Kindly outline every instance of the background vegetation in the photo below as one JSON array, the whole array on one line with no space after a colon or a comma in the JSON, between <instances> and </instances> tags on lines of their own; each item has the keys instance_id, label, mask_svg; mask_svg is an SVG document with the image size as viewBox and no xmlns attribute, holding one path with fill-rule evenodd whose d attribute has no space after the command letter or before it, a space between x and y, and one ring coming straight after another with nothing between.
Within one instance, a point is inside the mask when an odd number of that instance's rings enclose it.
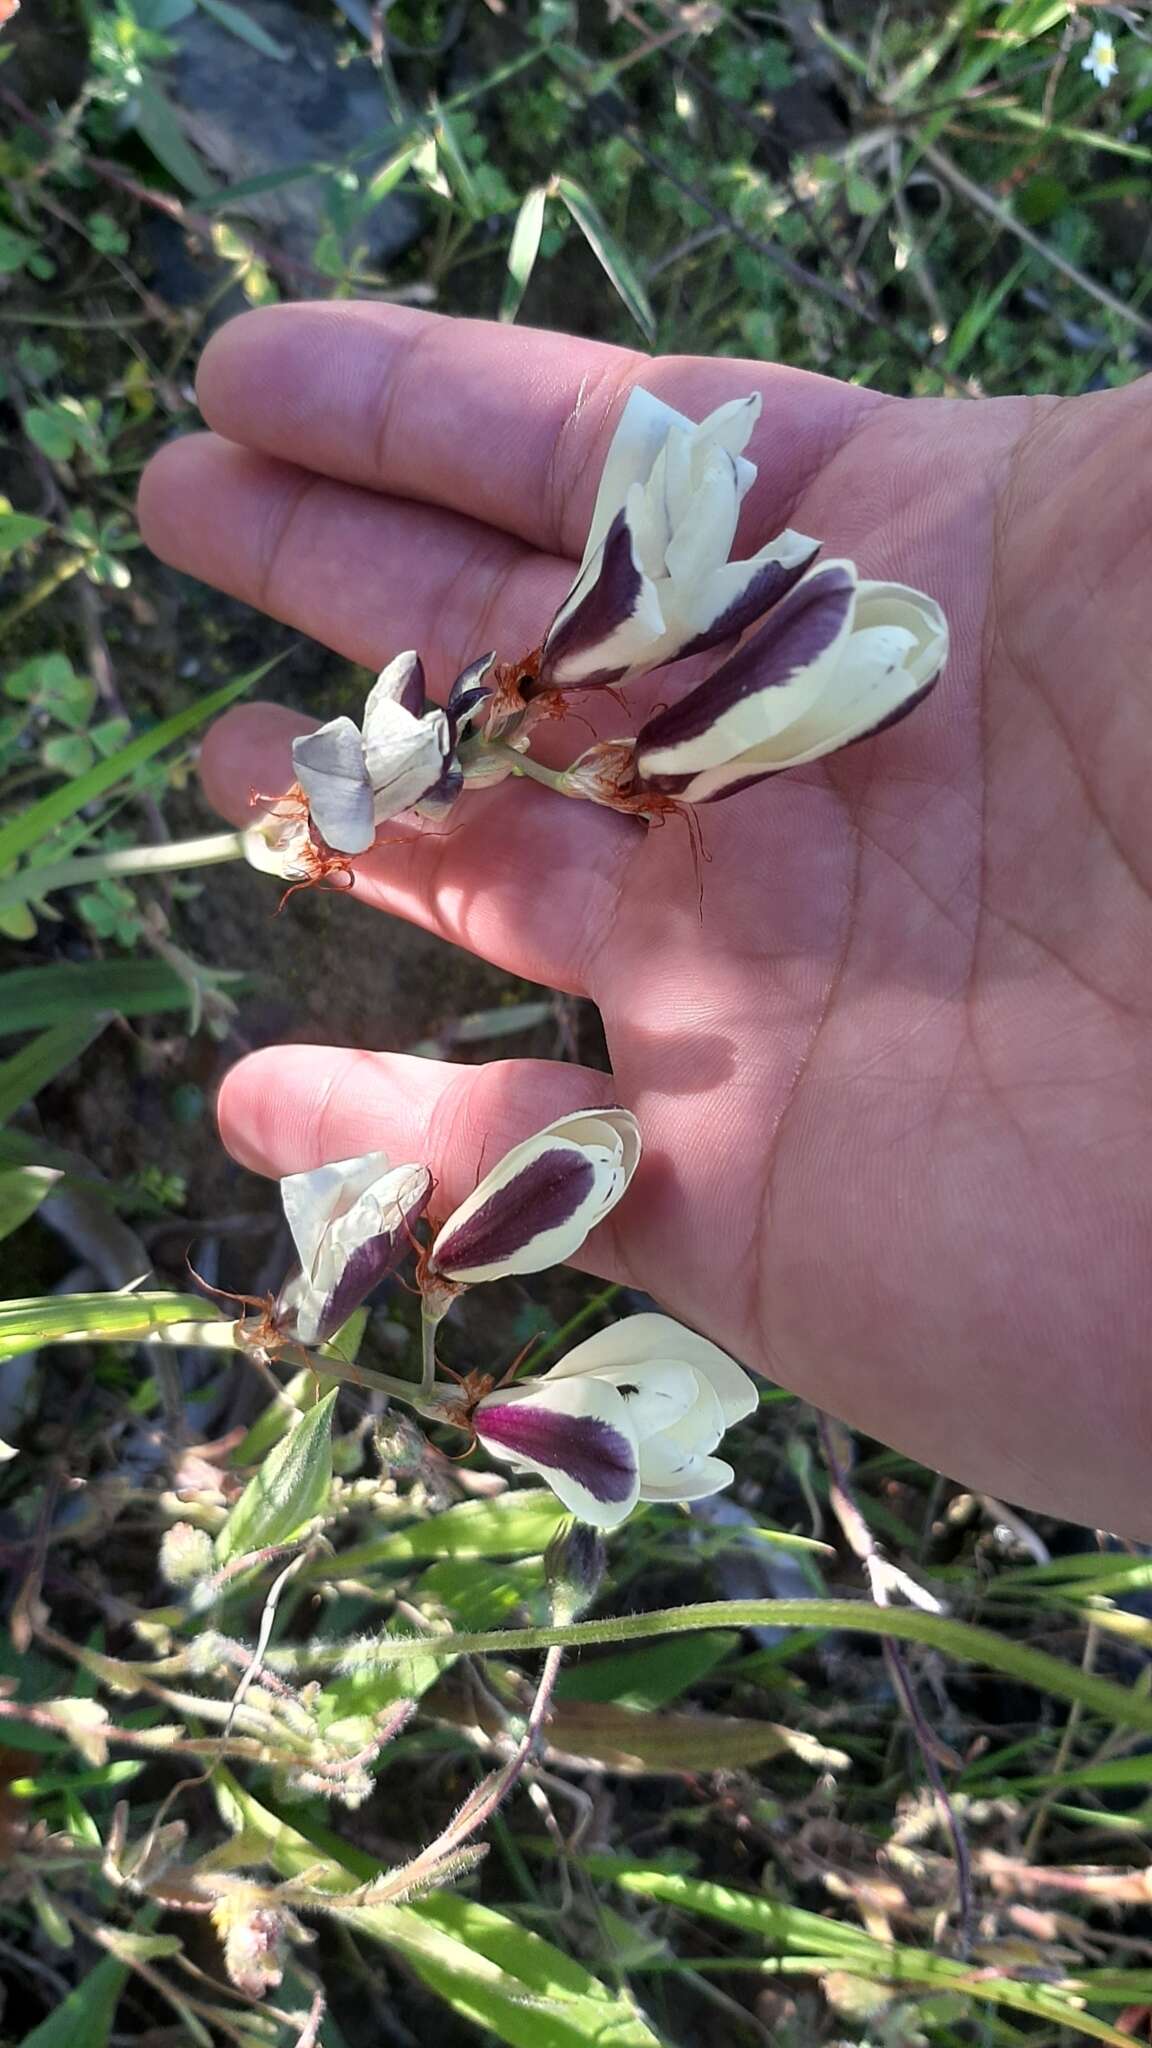
<instances>
[{"instance_id":1,"label":"background vegetation","mask_svg":"<svg viewBox=\"0 0 1152 2048\"><path fill-rule=\"evenodd\" d=\"M397 926L351 946L356 905L312 895L273 929L271 889L201 811L191 769L197 731L278 656L277 694L328 711L359 700L364 678L250 613L163 571L140 551L131 520L136 476L154 447L194 424L194 359L219 320L275 297L374 294L679 350L775 357L898 392L1081 391L1134 378L1148 365L1152 38L1145 11L1049 0L958 0L951 6L477 0L297 5L226 0L1 0L0 401L0 1262L0 1560L8 1589L0 1667L0 2040L33 2048L228 2041L302 2047L494 2039L531 2048L691 2048L711 2040L947 2047L1152 2039L1150 1560L1140 1551L967 1495L878 1445L859 1445L774 1388L737 1443L738 1495L685 1516L652 1508L627 1526L577 1621L551 1497L449 1462L339 1366L276 1389L228 1351L227 1327L187 1280L186 1255L211 1284L260 1293L287 1263L275 1196L221 1158L209 1105L221 1069L245 1047L289 1034L484 1058L498 1050L597 1059L596 1017ZM570 1275L545 1289L503 1283L451 1329L448 1362L501 1366L533 1331L553 1350L623 1305ZM340 1340L366 1379L411 1357L412 1311L398 1289ZM544 1747L526 1736L542 1648L570 1642Z\"/></svg>"}]
</instances>

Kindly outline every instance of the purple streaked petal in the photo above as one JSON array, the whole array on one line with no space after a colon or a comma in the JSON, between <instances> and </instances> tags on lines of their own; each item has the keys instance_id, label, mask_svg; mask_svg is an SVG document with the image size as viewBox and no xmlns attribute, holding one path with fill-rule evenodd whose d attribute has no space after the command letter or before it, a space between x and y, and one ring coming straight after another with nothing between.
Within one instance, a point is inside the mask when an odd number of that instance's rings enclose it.
<instances>
[{"instance_id":1,"label":"purple streaked petal","mask_svg":"<svg viewBox=\"0 0 1152 2048\"><path fill-rule=\"evenodd\" d=\"M763 564L738 598L706 628L680 649L676 658L683 659L699 654L738 638L787 595L812 566L822 544L816 541L807 556L790 566L771 561Z\"/></svg>"},{"instance_id":2,"label":"purple streaked petal","mask_svg":"<svg viewBox=\"0 0 1152 2048\"><path fill-rule=\"evenodd\" d=\"M320 1311L315 1344L323 1344L335 1333L381 1281L396 1270L412 1245L411 1230L426 1207L431 1189L431 1177L425 1175L418 1194L402 1212L397 1208L395 1225L360 1244L348 1259L336 1284Z\"/></svg>"},{"instance_id":3,"label":"purple streaked petal","mask_svg":"<svg viewBox=\"0 0 1152 2048\"><path fill-rule=\"evenodd\" d=\"M465 710L465 700L469 700L470 707L473 691L485 696L488 692L479 690L495 660L495 652L492 651L478 658L459 673L452 685L447 698L447 709L454 718L463 717Z\"/></svg>"},{"instance_id":4,"label":"purple streaked petal","mask_svg":"<svg viewBox=\"0 0 1152 2048\"><path fill-rule=\"evenodd\" d=\"M556 667L599 645L632 616L644 585L643 573L635 560L634 539L623 508L615 516L604 539L600 557L589 564L571 595L579 598L571 609L564 607L545 638L540 673L541 687L554 687L552 680ZM580 679L578 687L586 687L610 676L608 671ZM625 670L610 671L613 680Z\"/></svg>"},{"instance_id":5,"label":"purple streaked petal","mask_svg":"<svg viewBox=\"0 0 1152 2048\"><path fill-rule=\"evenodd\" d=\"M637 1468L632 1443L608 1423L594 1416L563 1414L531 1399L499 1403L485 1402L473 1417L478 1440L499 1452L565 1474L601 1504L617 1503L629 1499L635 1489Z\"/></svg>"},{"instance_id":6,"label":"purple streaked petal","mask_svg":"<svg viewBox=\"0 0 1152 2048\"><path fill-rule=\"evenodd\" d=\"M519 1252L533 1239L559 1227L574 1217L593 1191L597 1171L591 1159L568 1145L540 1153L496 1190L478 1210L449 1233L441 1233L433 1250L432 1269L455 1276L481 1266L502 1263Z\"/></svg>"},{"instance_id":7,"label":"purple streaked petal","mask_svg":"<svg viewBox=\"0 0 1152 2048\"><path fill-rule=\"evenodd\" d=\"M775 609L766 623L718 671L677 703L656 714L637 735L637 759L643 773L645 752L660 752L700 738L723 715L744 700L785 685L819 659L838 639L855 598L855 582L849 570L835 562L811 572Z\"/></svg>"}]
</instances>

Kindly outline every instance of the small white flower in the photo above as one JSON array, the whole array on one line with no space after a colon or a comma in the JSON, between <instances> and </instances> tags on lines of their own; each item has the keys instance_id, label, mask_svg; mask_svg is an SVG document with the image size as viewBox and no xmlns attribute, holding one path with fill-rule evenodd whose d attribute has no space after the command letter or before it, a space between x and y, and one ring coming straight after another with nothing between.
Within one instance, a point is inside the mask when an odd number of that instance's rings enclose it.
<instances>
[{"instance_id":1,"label":"small white flower","mask_svg":"<svg viewBox=\"0 0 1152 2048\"><path fill-rule=\"evenodd\" d=\"M593 1526L612 1529L641 1501L691 1501L715 1493L732 1483L732 1467L713 1454L727 1429L757 1408L757 1392L748 1374L716 1346L662 1314L643 1314L621 1322L585 1341L540 1378L490 1393L478 1402L472 1418L476 1436L494 1458L543 1477L573 1514Z\"/></svg>"},{"instance_id":2,"label":"small white flower","mask_svg":"<svg viewBox=\"0 0 1152 2048\"><path fill-rule=\"evenodd\" d=\"M282 1178L280 1185L282 1203L300 1261L300 1271L284 1285L277 1302L278 1317L294 1323L294 1334L306 1347L326 1343L382 1279L398 1265L411 1244L411 1228L426 1206L433 1180L425 1166L407 1165L392 1169L384 1153L372 1153Z\"/></svg>"},{"instance_id":3,"label":"small white flower","mask_svg":"<svg viewBox=\"0 0 1152 2048\"><path fill-rule=\"evenodd\" d=\"M257 870L293 882L312 880L314 869L314 845L310 831L307 805L302 796L298 798L290 792L267 810L241 835L245 859Z\"/></svg>"},{"instance_id":4,"label":"small white flower","mask_svg":"<svg viewBox=\"0 0 1152 2048\"><path fill-rule=\"evenodd\" d=\"M380 825L408 810L438 816L459 792L461 778L453 763L449 722L443 709L425 707L424 670L414 650L397 656L381 673L366 700L362 729L348 716L337 717L293 742L292 753L298 782L307 798L312 822L327 846L351 856L368 850Z\"/></svg>"},{"instance_id":5,"label":"small white flower","mask_svg":"<svg viewBox=\"0 0 1152 2048\"><path fill-rule=\"evenodd\" d=\"M781 598L814 559L820 543L788 529L747 561L729 562L741 504L758 471L742 454L762 407L758 394L725 403L697 425L638 386L629 395L606 459L579 574L544 638L539 669L540 688L574 688L614 682L735 639Z\"/></svg>"},{"instance_id":6,"label":"small white flower","mask_svg":"<svg viewBox=\"0 0 1152 2048\"><path fill-rule=\"evenodd\" d=\"M1081 62L1081 68L1092 75L1102 89L1107 88L1118 73L1119 68L1113 35L1107 29L1097 29L1093 34L1088 51Z\"/></svg>"},{"instance_id":7,"label":"small white flower","mask_svg":"<svg viewBox=\"0 0 1152 2048\"><path fill-rule=\"evenodd\" d=\"M636 737L636 786L692 805L715 800L783 769L810 762L872 734L903 717L929 692L948 655L948 626L940 607L927 595L899 584L859 581L851 561L830 561L810 570L765 622L717 672L678 702L652 717Z\"/></svg>"},{"instance_id":8,"label":"small white flower","mask_svg":"<svg viewBox=\"0 0 1152 2048\"><path fill-rule=\"evenodd\" d=\"M562 1117L506 1154L439 1229L427 1265L431 1300L436 1301L435 1282L448 1282L448 1298L456 1287L539 1270L571 1258L591 1231L623 1196L638 1163L641 1146L638 1125L628 1110L610 1108L581 1111Z\"/></svg>"}]
</instances>

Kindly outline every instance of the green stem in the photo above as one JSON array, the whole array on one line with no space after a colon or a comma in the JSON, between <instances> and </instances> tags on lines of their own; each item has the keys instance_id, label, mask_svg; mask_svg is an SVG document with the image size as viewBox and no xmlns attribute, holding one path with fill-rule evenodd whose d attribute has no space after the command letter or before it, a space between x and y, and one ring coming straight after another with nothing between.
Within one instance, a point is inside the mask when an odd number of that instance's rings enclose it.
<instances>
[{"instance_id":1,"label":"green stem","mask_svg":"<svg viewBox=\"0 0 1152 2048\"><path fill-rule=\"evenodd\" d=\"M205 836L199 839L114 850L91 856L83 856L39 867L27 868L0 885L0 910L37 899L57 888L92 883L110 877L147 874L169 870L177 870L242 858L244 853L242 834L232 832Z\"/></svg>"},{"instance_id":2,"label":"green stem","mask_svg":"<svg viewBox=\"0 0 1152 2048\"><path fill-rule=\"evenodd\" d=\"M419 1394L424 1399L431 1399L434 1395L436 1380L436 1335L441 1318L429 1315L422 1301L421 1314L421 1339L422 1355Z\"/></svg>"},{"instance_id":3,"label":"green stem","mask_svg":"<svg viewBox=\"0 0 1152 2048\"><path fill-rule=\"evenodd\" d=\"M67 557L0 614L0 635L5 632L45 601L74 576L84 570L91 558L86 552Z\"/></svg>"},{"instance_id":4,"label":"green stem","mask_svg":"<svg viewBox=\"0 0 1152 2048\"><path fill-rule=\"evenodd\" d=\"M487 1652L505 1655L557 1645L574 1646L626 1642L710 1629L768 1627L849 1631L928 1644L965 1662L1008 1673L1040 1691L1081 1704L1119 1725L1152 1731L1152 1699L988 1629L913 1608L880 1608L862 1601L829 1599L761 1600L715 1601L562 1625L448 1634L419 1638L420 1653L448 1659ZM374 1640L372 1658L383 1665L411 1656L415 1638L395 1635ZM304 1655L309 1669L338 1663L345 1653L341 1646L311 1646ZM272 1652L269 1660L277 1669L280 1652Z\"/></svg>"},{"instance_id":5,"label":"green stem","mask_svg":"<svg viewBox=\"0 0 1152 2048\"><path fill-rule=\"evenodd\" d=\"M427 1393L423 1384L380 1373L342 1359L328 1352L310 1353L306 1354L308 1368L321 1376L329 1375L354 1386L366 1387L403 1401L418 1409L426 1398L431 1397L434 1414L438 1409L437 1389L430 1383ZM149 1332L148 1341L166 1345L232 1350L247 1356L249 1349L237 1336L235 1323L229 1320L215 1322L176 1323ZM440 1394L447 1394L450 1390L442 1387Z\"/></svg>"},{"instance_id":6,"label":"green stem","mask_svg":"<svg viewBox=\"0 0 1152 2048\"><path fill-rule=\"evenodd\" d=\"M550 769L530 756L522 754L502 741L491 741L486 743L486 751L511 762L513 774L533 780L566 797L579 797L579 792L568 786L564 772Z\"/></svg>"}]
</instances>

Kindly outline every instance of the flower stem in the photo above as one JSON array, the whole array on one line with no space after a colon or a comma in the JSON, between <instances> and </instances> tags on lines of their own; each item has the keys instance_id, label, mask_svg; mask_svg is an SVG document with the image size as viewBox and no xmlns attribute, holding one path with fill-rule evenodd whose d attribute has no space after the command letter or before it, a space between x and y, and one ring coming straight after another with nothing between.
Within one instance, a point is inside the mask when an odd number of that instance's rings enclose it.
<instances>
[{"instance_id":1,"label":"flower stem","mask_svg":"<svg viewBox=\"0 0 1152 2048\"><path fill-rule=\"evenodd\" d=\"M550 769L529 755L522 754L502 741L488 741L485 750L507 760L512 764L512 775L531 779L566 797L579 797L581 793L568 785L564 772Z\"/></svg>"},{"instance_id":2,"label":"flower stem","mask_svg":"<svg viewBox=\"0 0 1152 2048\"><path fill-rule=\"evenodd\" d=\"M436 1373L436 1334L441 1318L428 1313L426 1306L422 1301L421 1312L421 1333L422 1355L421 1380L418 1391L423 1400L432 1397L435 1391Z\"/></svg>"},{"instance_id":3,"label":"flower stem","mask_svg":"<svg viewBox=\"0 0 1152 2048\"><path fill-rule=\"evenodd\" d=\"M242 858L244 853L242 834L231 831L186 841L118 849L37 867L29 867L0 885L0 910L37 899L54 889L89 883L116 876L137 875L189 868Z\"/></svg>"}]
</instances>

